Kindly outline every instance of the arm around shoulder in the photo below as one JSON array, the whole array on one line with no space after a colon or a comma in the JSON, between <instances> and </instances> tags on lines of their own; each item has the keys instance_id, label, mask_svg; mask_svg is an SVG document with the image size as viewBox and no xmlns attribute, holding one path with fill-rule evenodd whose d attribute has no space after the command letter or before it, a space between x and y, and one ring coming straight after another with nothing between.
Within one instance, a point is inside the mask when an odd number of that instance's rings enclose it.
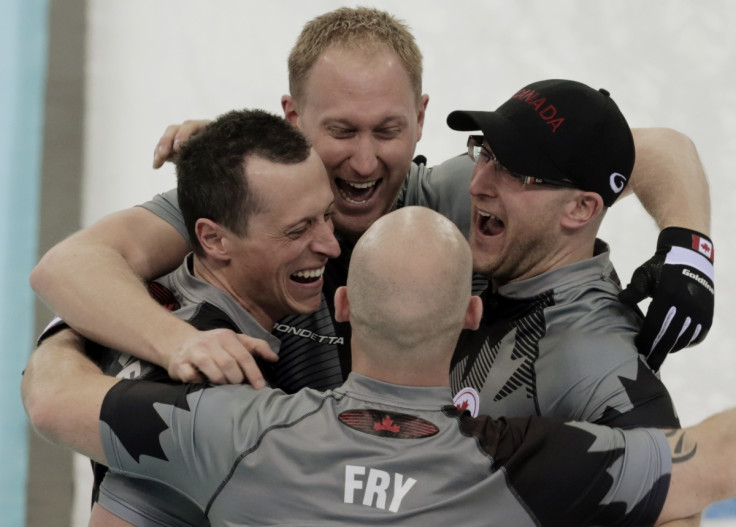
<instances>
[{"instance_id":1,"label":"arm around shoulder","mask_svg":"<svg viewBox=\"0 0 736 527\"><path fill-rule=\"evenodd\" d=\"M62 299L59 289L66 278L73 277L97 266L116 260L127 267L127 272L139 280L147 280L159 277L177 266L189 250L188 243L171 224L142 207L133 207L107 216L91 226L79 231L52 247L42 258L31 274L30 281L34 290L53 307Z\"/></svg>"},{"instance_id":2,"label":"arm around shoulder","mask_svg":"<svg viewBox=\"0 0 736 527\"><path fill-rule=\"evenodd\" d=\"M46 253L31 274L30 281L33 288L59 316L84 335L98 342L124 350L160 364L158 354L163 346L158 341L167 334L162 328L179 328L186 325L161 308L148 294L143 281L158 277L176 267L188 252L188 244L172 225L142 207L136 207L107 216L90 227L76 233L58 244Z\"/></svg>"}]
</instances>

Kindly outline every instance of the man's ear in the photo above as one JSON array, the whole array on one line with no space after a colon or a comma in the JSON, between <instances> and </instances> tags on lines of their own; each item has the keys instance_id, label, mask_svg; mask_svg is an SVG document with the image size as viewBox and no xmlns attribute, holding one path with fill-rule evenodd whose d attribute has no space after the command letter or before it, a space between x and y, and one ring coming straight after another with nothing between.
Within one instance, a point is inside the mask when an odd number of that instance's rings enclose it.
<instances>
[{"instance_id":1,"label":"man's ear","mask_svg":"<svg viewBox=\"0 0 736 527\"><path fill-rule=\"evenodd\" d=\"M195 232L198 240L203 250L208 257L220 260L224 260L229 259L226 241L227 235L227 231L221 226L212 220L204 218L199 218L195 224Z\"/></svg>"},{"instance_id":2,"label":"man's ear","mask_svg":"<svg viewBox=\"0 0 736 527\"><path fill-rule=\"evenodd\" d=\"M463 329L477 330L481 321L483 310L483 306L482 299L478 296L471 296L466 313Z\"/></svg>"},{"instance_id":3,"label":"man's ear","mask_svg":"<svg viewBox=\"0 0 736 527\"><path fill-rule=\"evenodd\" d=\"M293 126L298 127L299 116L294 98L290 95L283 95L281 99L281 104L285 119Z\"/></svg>"},{"instance_id":4,"label":"man's ear","mask_svg":"<svg viewBox=\"0 0 736 527\"><path fill-rule=\"evenodd\" d=\"M574 229L578 229L587 225L598 218L605 209L602 198L598 193L583 191L575 191L570 199L565 205L561 224L563 228Z\"/></svg>"},{"instance_id":5,"label":"man's ear","mask_svg":"<svg viewBox=\"0 0 736 527\"><path fill-rule=\"evenodd\" d=\"M334 299L335 317L336 322L348 322L350 317L350 310L347 292L347 288L345 286L341 286L336 290Z\"/></svg>"},{"instance_id":6,"label":"man's ear","mask_svg":"<svg viewBox=\"0 0 736 527\"><path fill-rule=\"evenodd\" d=\"M429 100L429 95L423 94L421 97L419 106L418 111L418 121L417 136L416 140L417 142L421 139L422 135L423 127L425 120L426 110Z\"/></svg>"}]
</instances>

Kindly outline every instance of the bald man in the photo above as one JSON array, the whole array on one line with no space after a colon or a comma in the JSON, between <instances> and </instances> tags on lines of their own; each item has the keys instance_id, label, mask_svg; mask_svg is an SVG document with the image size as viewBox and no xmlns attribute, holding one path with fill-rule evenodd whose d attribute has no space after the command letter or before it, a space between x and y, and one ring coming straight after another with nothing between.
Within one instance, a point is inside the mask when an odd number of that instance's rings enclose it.
<instances>
[{"instance_id":1,"label":"bald man","mask_svg":"<svg viewBox=\"0 0 736 527\"><path fill-rule=\"evenodd\" d=\"M710 503L736 494L736 412L724 413L696 428L665 433L654 429L618 430L585 423L567 423L539 418L499 420L472 417L452 406L447 371L460 329L477 327L482 310L479 299L470 295L471 253L462 235L447 219L425 208L407 207L378 219L355 246L346 286L336 291L336 316L352 323L353 371L342 387L326 392L305 389L291 396L268 388L259 391L244 385L168 385L106 377L89 361L73 349L78 337L69 331L48 338L31 357L23 383L23 400L32 422L43 434L110 466L111 470L166 482L191 499L213 525L352 524L425 525L429 524L492 525L628 525L659 524L696 513ZM552 486L538 475L564 473ZM139 423L135 431L122 424L132 419Z\"/></svg>"},{"instance_id":2,"label":"bald man","mask_svg":"<svg viewBox=\"0 0 736 527\"><path fill-rule=\"evenodd\" d=\"M460 327L476 329L481 313L480 298L470 296L472 257L468 244L454 225L442 216L423 208L411 207L405 213L395 214L366 233L356 247L348 275L347 286L338 289L335 300L337 321L350 321L353 328L353 371L395 384L448 386L449 363L446 351L455 346ZM416 237L407 236L413 227L418 229Z\"/></svg>"}]
</instances>

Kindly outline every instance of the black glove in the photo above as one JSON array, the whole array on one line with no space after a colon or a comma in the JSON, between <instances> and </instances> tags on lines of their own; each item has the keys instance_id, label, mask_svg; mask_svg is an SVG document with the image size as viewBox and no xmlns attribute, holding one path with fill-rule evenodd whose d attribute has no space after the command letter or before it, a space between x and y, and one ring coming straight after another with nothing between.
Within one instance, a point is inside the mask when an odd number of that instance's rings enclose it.
<instances>
[{"instance_id":1,"label":"black glove","mask_svg":"<svg viewBox=\"0 0 736 527\"><path fill-rule=\"evenodd\" d=\"M635 341L639 352L644 355L651 368L656 372L668 354L703 341L712 324L714 307L713 245L708 237L695 231L677 227L667 227L659 234L656 254L636 270L629 285L618 295L621 301L632 306L649 296L653 297L642 327Z\"/></svg>"}]
</instances>

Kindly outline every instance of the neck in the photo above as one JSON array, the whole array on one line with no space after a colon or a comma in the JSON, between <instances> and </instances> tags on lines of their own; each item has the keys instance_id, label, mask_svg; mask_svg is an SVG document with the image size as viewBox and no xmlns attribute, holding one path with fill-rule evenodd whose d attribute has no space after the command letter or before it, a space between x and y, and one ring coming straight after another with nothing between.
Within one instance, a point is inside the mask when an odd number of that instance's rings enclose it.
<instances>
[{"instance_id":1,"label":"neck","mask_svg":"<svg viewBox=\"0 0 736 527\"><path fill-rule=\"evenodd\" d=\"M385 349L380 350L367 349L363 347L353 339L351 343L352 357L352 371L380 381L398 385L424 387L449 387L449 370L451 353L444 353L447 359L438 359L438 354L424 348L420 350L403 350L392 354L391 360L387 359Z\"/></svg>"},{"instance_id":2,"label":"neck","mask_svg":"<svg viewBox=\"0 0 736 527\"><path fill-rule=\"evenodd\" d=\"M509 283L515 283L530 279L562 267L568 265L594 257L595 238L581 243L578 239L572 243L568 243L547 251L549 257L530 265L525 269L518 269L518 274L512 277L498 277L490 276L491 289L494 293L499 287Z\"/></svg>"},{"instance_id":3,"label":"neck","mask_svg":"<svg viewBox=\"0 0 736 527\"><path fill-rule=\"evenodd\" d=\"M194 254L193 259L192 272L195 277L219 289L232 298L260 324L265 329L270 332L273 327L275 322L275 318L270 316L265 310L261 308L246 295L239 291L232 285L232 281L228 279L228 275L227 270L229 266L220 262L205 258L201 258Z\"/></svg>"}]
</instances>

